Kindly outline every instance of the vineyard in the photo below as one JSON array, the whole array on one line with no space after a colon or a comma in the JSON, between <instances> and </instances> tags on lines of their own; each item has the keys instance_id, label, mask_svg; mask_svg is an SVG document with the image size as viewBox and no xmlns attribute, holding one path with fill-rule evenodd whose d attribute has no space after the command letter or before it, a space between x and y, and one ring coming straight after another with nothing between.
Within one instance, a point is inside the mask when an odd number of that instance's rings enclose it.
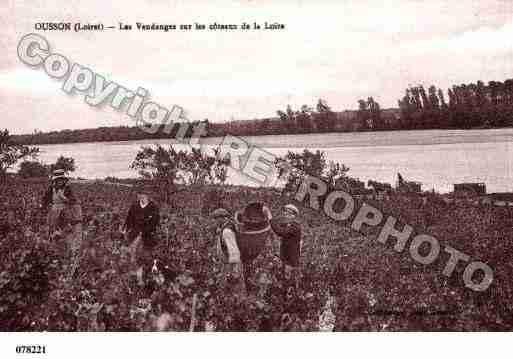
<instances>
[{"instance_id":1,"label":"vineyard","mask_svg":"<svg viewBox=\"0 0 513 359\"><path fill-rule=\"evenodd\" d=\"M283 291L277 238L270 240L264 253L254 262L251 280L256 289L246 298L222 291L218 286L220 273L215 265L215 226L208 215L214 208L223 207L233 212L251 201L264 201L274 213L291 200L273 190L214 186L198 189L182 189L173 196L170 203L160 203L162 218L159 231L158 268L149 284L140 285L135 274L137 269L132 260L129 245L119 230L134 196L129 187L99 182L71 184L82 204L84 216L83 239L80 250L75 253L69 249L71 229L49 240L46 235L45 216L38 207L46 184L42 182L13 181L1 187L2 221L0 225L0 331L307 331L330 330L340 331L429 330L513 330L513 269L510 258L513 235L513 209L450 204L434 200L424 204L418 198L397 194L387 201L372 203L384 212L437 237L441 241L491 265L495 272L494 282L487 291L479 293L465 288L461 278L462 267L449 279L441 275L444 262L423 266L375 241L377 234L370 229L363 235L310 209L300 206L303 231L302 270L298 289Z\"/></svg>"}]
</instances>

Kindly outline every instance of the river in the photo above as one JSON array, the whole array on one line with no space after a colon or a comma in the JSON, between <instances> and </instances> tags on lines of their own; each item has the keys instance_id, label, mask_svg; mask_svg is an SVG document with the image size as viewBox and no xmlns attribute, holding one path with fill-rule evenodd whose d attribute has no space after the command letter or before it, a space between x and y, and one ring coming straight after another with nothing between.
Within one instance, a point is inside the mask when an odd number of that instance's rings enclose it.
<instances>
[{"instance_id":1,"label":"river","mask_svg":"<svg viewBox=\"0 0 513 359\"><path fill-rule=\"evenodd\" d=\"M326 152L328 160L340 162L350 167L349 175L365 181L371 179L394 184L399 171L406 179L422 182L424 190L434 189L440 192L450 192L454 183L467 182L485 182L488 192L513 192L513 129L397 131L292 135L278 135L251 137L245 137L246 142L265 149L279 157L289 151L300 151L305 148L312 150L319 149ZM54 161L61 155L75 158L78 169L72 176L87 178L103 178L110 176L121 178L136 177L138 173L128 168L140 146L157 143L168 144L171 140L146 140L138 141L90 143L51 145L41 145L41 161L49 163ZM229 182L233 184L245 184L252 185L246 178L231 170L229 174ZM209 138L202 140L211 147L223 141L219 138ZM177 148L186 147L178 143Z\"/></svg>"}]
</instances>

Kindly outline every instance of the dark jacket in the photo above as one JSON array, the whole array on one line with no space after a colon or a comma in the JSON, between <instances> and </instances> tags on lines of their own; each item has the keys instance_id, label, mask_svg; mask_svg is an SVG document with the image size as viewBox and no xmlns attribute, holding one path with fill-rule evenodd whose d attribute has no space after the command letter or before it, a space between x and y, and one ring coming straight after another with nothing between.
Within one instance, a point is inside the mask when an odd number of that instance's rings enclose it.
<instances>
[{"instance_id":1,"label":"dark jacket","mask_svg":"<svg viewBox=\"0 0 513 359\"><path fill-rule=\"evenodd\" d=\"M53 189L55 188L53 184L48 187L48 188L45 193L42 200L42 208L44 209L48 209L53 203ZM68 200L69 204L74 204L77 202L72 190L69 184L64 185L64 194Z\"/></svg>"},{"instance_id":2,"label":"dark jacket","mask_svg":"<svg viewBox=\"0 0 513 359\"><path fill-rule=\"evenodd\" d=\"M271 225L274 232L279 236L281 241L280 250L280 256L283 262L291 266L296 267L300 265L301 245L301 240L302 234L301 225L298 221L281 218L278 218L271 221Z\"/></svg>"},{"instance_id":3,"label":"dark jacket","mask_svg":"<svg viewBox=\"0 0 513 359\"><path fill-rule=\"evenodd\" d=\"M146 207L144 208L141 207L138 201L131 205L126 219L125 226L128 231L133 231L138 233L149 234L155 232L160 222L160 218L159 209L153 201L150 201Z\"/></svg>"}]
</instances>

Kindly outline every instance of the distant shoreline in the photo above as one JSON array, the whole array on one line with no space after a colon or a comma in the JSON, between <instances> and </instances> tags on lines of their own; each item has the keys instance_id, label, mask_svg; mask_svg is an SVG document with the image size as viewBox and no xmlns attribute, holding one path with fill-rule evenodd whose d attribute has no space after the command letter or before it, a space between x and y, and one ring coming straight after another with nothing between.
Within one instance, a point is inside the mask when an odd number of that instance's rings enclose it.
<instances>
[{"instance_id":1,"label":"distant shoreline","mask_svg":"<svg viewBox=\"0 0 513 359\"><path fill-rule=\"evenodd\" d=\"M268 138L272 136L283 136L326 135L349 134L357 135L381 133L399 133L418 132L420 133L430 131L462 131L467 132L489 130L497 130L496 131L513 129L513 125L508 127L486 128L475 128L463 129L455 128L433 129L398 129L376 130L354 131L315 132L305 133L286 133L250 135L237 135L235 136L246 138ZM35 135L13 135L13 139L18 143L35 146L57 145L76 144L118 143L129 142L141 142L155 140L171 140L173 144L186 144L186 141L180 141L172 136L163 137L159 136L144 138L108 139L65 141L61 142L35 141L28 140L33 137L34 139ZM203 140L208 139L203 143L215 145L219 143L215 139L220 139L224 136L207 136L202 137ZM95 129L74 130L77 131L90 131ZM109 127L115 129L118 127ZM60 130L55 133L60 133ZM443 144L444 142L438 143ZM448 143L453 143L449 141Z\"/></svg>"},{"instance_id":2,"label":"distant shoreline","mask_svg":"<svg viewBox=\"0 0 513 359\"><path fill-rule=\"evenodd\" d=\"M293 148L306 146L314 148L351 147L374 147L408 145L426 145L451 144L463 142L468 143L485 143L506 142L513 141L513 127L507 127L505 128L481 129L440 129L406 130L363 131L355 132L334 132L299 134L287 134L248 136L239 136L245 139L252 145L267 148L288 147ZM93 145L98 144L102 145L114 144L141 143L141 145L154 141L160 143L167 141L172 145L183 145L188 144L184 141L179 141L173 138L149 138L145 139L107 141L75 142L53 143L32 143L29 145L38 146L51 146L80 144L85 145ZM291 142L276 144L272 139L276 136L286 136L292 138L303 138L310 140L301 145L297 145ZM407 134L410 133L417 133L423 137L416 141L400 141L394 142L393 139L400 134ZM202 144L209 146L217 146L222 143L223 137L206 136L202 138ZM483 139L480 135L481 131L497 132L497 136L490 138ZM448 136L430 137L428 132L436 132L450 135ZM351 141L335 141L340 136L350 137ZM312 136L319 135L322 140L312 141ZM460 141L460 136L465 136L464 140ZM370 141L369 135L374 138Z\"/></svg>"}]
</instances>

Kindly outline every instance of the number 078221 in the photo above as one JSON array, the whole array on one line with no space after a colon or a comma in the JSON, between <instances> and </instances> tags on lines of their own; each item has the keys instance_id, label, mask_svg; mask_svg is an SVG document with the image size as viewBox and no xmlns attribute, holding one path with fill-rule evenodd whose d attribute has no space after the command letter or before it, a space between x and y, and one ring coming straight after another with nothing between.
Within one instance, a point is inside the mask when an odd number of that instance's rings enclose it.
<instances>
[{"instance_id":1,"label":"number 078221","mask_svg":"<svg viewBox=\"0 0 513 359\"><path fill-rule=\"evenodd\" d=\"M46 347L43 345L19 345L17 346L16 347L16 353L19 354L46 354Z\"/></svg>"}]
</instances>

